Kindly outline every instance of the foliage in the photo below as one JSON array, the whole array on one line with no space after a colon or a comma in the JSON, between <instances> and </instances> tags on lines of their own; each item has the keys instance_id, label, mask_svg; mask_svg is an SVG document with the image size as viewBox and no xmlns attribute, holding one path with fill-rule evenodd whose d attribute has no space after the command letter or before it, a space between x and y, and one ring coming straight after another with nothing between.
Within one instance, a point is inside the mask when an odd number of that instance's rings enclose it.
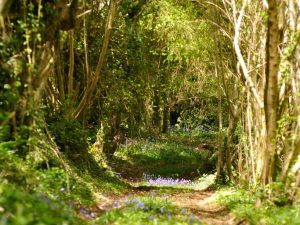
<instances>
[{"instance_id":1,"label":"foliage","mask_svg":"<svg viewBox=\"0 0 300 225\"><path fill-rule=\"evenodd\" d=\"M250 193L249 191L238 189L224 189L219 192L217 198L217 202L223 204L229 208L239 219L244 219L251 224L264 224L268 225L285 224L300 224L299 209L299 205L287 205L279 207L268 201L263 201L261 204L257 205L258 198L261 198L263 193L259 192Z\"/></svg>"},{"instance_id":2,"label":"foliage","mask_svg":"<svg viewBox=\"0 0 300 225\"><path fill-rule=\"evenodd\" d=\"M79 121L73 120L68 120L64 119L62 120L58 120L51 122L49 122L49 127L51 132L55 138L55 140L58 145L61 149L62 152L66 152L68 154L80 154L80 152L84 152L87 148L88 146L86 140L86 132L83 128Z\"/></svg>"},{"instance_id":3,"label":"foliage","mask_svg":"<svg viewBox=\"0 0 300 225\"><path fill-rule=\"evenodd\" d=\"M1 183L0 186L0 225L18 224L22 225L37 224L54 224L52 225L61 224L85 224L80 219L76 217L70 206L65 204L58 199L54 200L45 195L38 194L25 192L22 188L18 188L14 185Z\"/></svg>"},{"instance_id":4,"label":"foliage","mask_svg":"<svg viewBox=\"0 0 300 225\"><path fill-rule=\"evenodd\" d=\"M1 180L7 180L12 183L25 186L29 183L32 183L34 179L31 175L33 171L32 170L24 161L15 155L15 151L16 143L14 142L4 142L0 143L0 162L1 160L0 168Z\"/></svg>"},{"instance_id":5,"label":"foliage","mask_svg":"<svg viewBox=\"0 0 300 225\"><path fill-rule=\"evenodd\" d=\"M157 138L140 139L137 143L131 144L124 148L120 148L116 151L114 162L119 169L126 170L126 166L123 164L131 164L133 163L140 168L140 173L144 173L156 175L160 175L166 177L195 177L203 173L209 173L213 170L215 161L214 154L215 150L213 146L208 144L203 147L201 145L206 139L204 133L200 132L198 137L196 132L193 140L188 132L180 132L172 134L163 136L161 139ZM209 134L205 134L209 137ZM203 137L199 136L203 134ZM205 163L203 162L205 158Z\"/></svg>"},{"instance_id":6,"label":"foliage","mask_svg":"<svg viewBox=\"0 0 300 225\"><path fill-rule=\"evenodd\" d=\"M194 181L201 174L215 173L215 165L219 162L218 173L223 169L230 180L237 174L242 181L247 176L246 186L256 185L258 175L271 177L268 171L275 170L272 179L264 179L264 191L255 193L247 199L246 192L238 191L227 197L225 203L241 217L248 216L251 223L299 223L295 214L298 209L297 197L300 175L295 173L299 168L299 68L299 33L296 25L299 20L299 2L294 1L275 7L264 8L262 1L217 1L149 0L71 1L4 0L0 7L0 205L1 224L80 224L71 205L81 204L90 205L94 203L94 193L119 192L126 191L130 187L117 174L136 173L141 177L147 173L147 183L180 186L214 182L214 174ZM150 197L143 199L131 199L106 214L99 222L132 223L143 223L151 214L155 214L150 223L184 224L189 221L183 216L172 220L179 210L167 202ZM261 99L273 89L275 94L270 96L270 100L279 99L274 108L273 132L269 132L268 119L264 113L271 109L268 98ZM278 15L280 32L272 36L268 29L271 14ZM265 148L265 135L274 134L272 150ZM280 66L270 84L268 65ZM269 57L268 47L279 50L278 57ZM258 208L254 207L254 196L264 200ZM276 36L276 46L268 46L271 37ZM223 135L228 125L227 136ZM267 166L261 168L261 161ZM265 150L275 154L265 154Z\"/></svg>"}]
</instances>

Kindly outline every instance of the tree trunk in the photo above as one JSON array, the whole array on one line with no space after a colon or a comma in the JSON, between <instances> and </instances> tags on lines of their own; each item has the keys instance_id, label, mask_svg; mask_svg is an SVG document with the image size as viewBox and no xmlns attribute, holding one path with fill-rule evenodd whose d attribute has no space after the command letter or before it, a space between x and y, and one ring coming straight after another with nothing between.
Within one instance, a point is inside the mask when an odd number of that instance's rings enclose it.
<instances>
[{"instance_id":1,"label":"tree trunk","mask_svg":"<svg viewBox=\"0 0 300 225\"><path fill-rule=\"evenodd\" d=\"M160 110L160 97L158 88L156 87L154 91L153 108L153 117L152 122L153 120L153 126L159 130L160 130L161 121Z\"/></svg>"},{"instance_id":2,"label":"tree trunk","mask_svg":"<svg viewBox=\"0 0 300 225\"><path fill-rule=\"evenodd\" d=\"M101 77L101 71L104 64L106 55L108 48L112 30L113 23L116 15L117 7L117 1L115 0L110 0L109 14L108 14L106 26L104 36L103 43L98 61L93 79L91 79L77 108L73 114L73 118L78 118L90 104L92 100L93 94Z\"/></svg>"},{"instance_id":3,"label":"tree trunk","mask_svg":"<svg viewBox=\"0 0 300 225\"><path fill-rule=\"evenodd\" d=\"M169 121L169 110L170 112L168 102L166 101L164 106L163 115L163 124L162 131L163 133L167 133L168 129Z\"/></svg>"},{"instance_id":4,"label":"tree trunk","mask_svg":"<svg viewBox=\"0 0 300 225\"><path fill-rule=\"evenodd\" d=\"M266 74L264 102L266 123L266 148L264 152L263 165L261 177L261 183L264 185L271 182L274 178L275 173L274 166L274 162L276 150L277 123L277 117L278 95L278 81L279 59L279 52L278 50L279 44L278 14L279 0L270 0L269 3L268 16L269 16L267 36L266 55Z\"/></svg>"},{"instance_id":5,"label":"tree trunk","mask_svg":"<svg viewBox=\"0 0 300 225\"><path fill-rule=\"evenodd\" d=\"M236 110L234 114L229 114L229 124L227 132L227 140L225 150L225 157L226 173L230 181L232 178L232 164L231 162L232 154L234 147L234 134L237 124L237 119Z\"/></svg>"}]
</instances>

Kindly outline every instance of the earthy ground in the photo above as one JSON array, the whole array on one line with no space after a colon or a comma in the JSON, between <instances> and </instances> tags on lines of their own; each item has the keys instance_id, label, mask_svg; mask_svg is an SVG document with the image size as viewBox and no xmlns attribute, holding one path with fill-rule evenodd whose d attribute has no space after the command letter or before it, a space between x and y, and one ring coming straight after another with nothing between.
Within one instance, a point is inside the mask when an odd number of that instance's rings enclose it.
<instances>
[{"instance_id":1,"label":"earthy ground","mask_svg":"<svg viewBox=\"0 0 300 225\"><path fill-rule=\"evenodd\" d=\"M114 207L129 195L133 198L141 196L147 196L151 192L156 192L162 195L167 195L169 201L181 208L185 208L194 215L198 217L203 224L214 225L247 225L246 221L238 221L232 213L227 209L213 202L216 192L211 190L205 190L201 191L190 189L181 188L181 189L169 187L145 186L141 182L143 173L149 169L148 167L158 167L164 165L153 163L149 165L137 165L133 162L131 163L117 159L123 161L110 165L118 171L120 176L128 182L132 184L132 188L129 193L124 193L118 196L116 195L106 196L98 195L98 203L99 201L98 209L100 213L102 213L109 209ZM189 179L193 179L193 177L188 176L181 178ZM188 164L183 165L172 165L175 166L192 166ZM204 147L200 148L204 150Z\"/></svg>"},{"instance_id":2,"label":"earthy ground","mask_svg":"<svg viewBox=\"0 0 300 225\"><path fill-rule=\"evenodd\" d=\"M168 199L174 204L181 208L187 209L200 219L203 223L210 225L245 225L248 224L244 221L238 221L232 213L227 209L215 203L212 203L215 193L214 191L194 191L181 190L177 191L168 192ZM104 212L110 208L115 207L115 204L122 201L126 196L118 196L114 195L112 196L99 196L99 205L98 212ZM152 189L150 187L145 190L134 189L133 192L129 193L130 196L135 197L146 195L149 195L150 191L157 190L157 188Z\"/></svg>"}]
</instances>

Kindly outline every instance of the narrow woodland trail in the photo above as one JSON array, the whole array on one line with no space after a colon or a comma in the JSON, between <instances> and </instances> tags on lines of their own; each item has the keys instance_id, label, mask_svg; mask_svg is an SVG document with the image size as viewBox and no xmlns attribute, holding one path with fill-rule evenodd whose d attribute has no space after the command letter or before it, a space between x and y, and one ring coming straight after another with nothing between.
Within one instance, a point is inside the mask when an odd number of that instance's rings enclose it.
<instances>
[{"instance_id":1,"label":"narrow woodland trail","mask_svg":"<svg viewBox=\"0 0 300 225\"><path fill-rule=\"evenodd\" d=\"M143 151L133 160L128 160L128 156L121 158L115 157L115 163L110 164L119 175L124 180L132 186L128 191L118 196L114 195L104 197L100 195L99 200L99 204L100 214L109 211L114 208L121 208L126 206L126 199L140 199L145 197L154 196L157 198L165 200L178 208L180 213L176 216L182 216L182 211L185 216L193 218L198 222L195 224L209 225L225 225L248 224L243 221L238 221L232 213L226 208L217 204L214 200L217 195L216 191L210 189L208 185L203 188L199 186L193 186L194 182L192 181L196 178L194 171L196 172L197 167L188 160L184 160L180 162L172 163L168 160L168 156L163 160L152 161L151 163L138 163L139 157L143 157L147 152ZM155 171L155 168L163 168L163 171L168 171L170 168L177 172L186 168L190 169L188 174L183 173L174 177L171 173L166 176L161 176L159 172L152 175L149 175L149 171ZM181 149L180 145L175 150L174 154L182 151L187 152L192 151L198 154L199 150L189 146L189 149ZM154 154L158 146L153 144L153 147L149 154ZM204 146L203 143L199 144L195 146ZM206 162L200 161L197 162L201 164ZM184 182L189 183L186 186ZM188 223L186 224L194 224L196 223ZM172 152L167 153L172 155ZM188 145L182 145L186 147Z\"/></svg>"},{"instance_id":2,"label":"narrow woodland trail","mask_svg":"<svg viewBox=\"0 0 300 225\"><path fill-rule=\"evenodd\" d=\"M215 203L212 203L215 193L214 191L202 191L183 189L168 191L167 187L165 192L163 186L159 191L161 196L162 196L172 203L180 208L186 209L200 220L202 224L213 225L244 225L248 224L244 221L238 221L232 213L227 209ZM112 196L102 197L101 202L103 203L98 206L101 211L104 212L111 208L115 207L125 199L128 195L132 198L147 196L151 193L155 193L158 189L157 187L153 187L149 186L145 187L143 186L132 189L132 192L128 193L123 196ZM116 207L122 207L121 203L120 205Z\"/></svg>"},{"instance_id":3,"label":"narrow woodland trail","mask_svg":"<svg viewBox=\"0 0 300 225\"><path fill-rule=\"evenodd\" d=\"M214 196L214 192L204 191L193 191L189 192L180 192L171 194L171 199L180 207L184 207L190 210L194 214L198 216L202 222L212 225L222 225L220 224L228 225L239 224L235 221L235 217L225 208L214 203L211 203L211 200Z\"/></svg>"}]
</instances>

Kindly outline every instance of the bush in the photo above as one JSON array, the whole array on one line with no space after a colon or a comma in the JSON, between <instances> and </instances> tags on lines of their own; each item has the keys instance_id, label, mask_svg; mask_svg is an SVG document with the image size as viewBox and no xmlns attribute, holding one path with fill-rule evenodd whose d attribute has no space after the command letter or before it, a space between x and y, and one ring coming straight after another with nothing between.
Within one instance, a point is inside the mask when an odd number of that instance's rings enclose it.
<instances>
[{"instance_id":1,"label":"bush","mask_svg":"<svg viewBox=\"0 0 300 225\"><path fill-rule=\"evenodd\" d=\"M60 148L61 151L66 153L67 155L73 159L82 158L80 154L87 152L88 145L87 140L87 135L81 124L76 120L70 120L63 119L59 120L51 121L49 126L51 133L55 138L55 141Z\"/></svg>"},{"instance_id":2,"label":"bush","mask_svg":"<svg viewBox=\"0 0 300 225\"><path fill-rule=\"evenodd\" d=\"M58 201L52 199L43 195L31 193L26 192L20 188L10 184L0 184L0 225L25 225L34 224L45 225L43 224L52 225L62 224L66 225L73 224L79 225L84 222L77 218L74 213L70 207Z\"/></svg>"}]
</instances>

